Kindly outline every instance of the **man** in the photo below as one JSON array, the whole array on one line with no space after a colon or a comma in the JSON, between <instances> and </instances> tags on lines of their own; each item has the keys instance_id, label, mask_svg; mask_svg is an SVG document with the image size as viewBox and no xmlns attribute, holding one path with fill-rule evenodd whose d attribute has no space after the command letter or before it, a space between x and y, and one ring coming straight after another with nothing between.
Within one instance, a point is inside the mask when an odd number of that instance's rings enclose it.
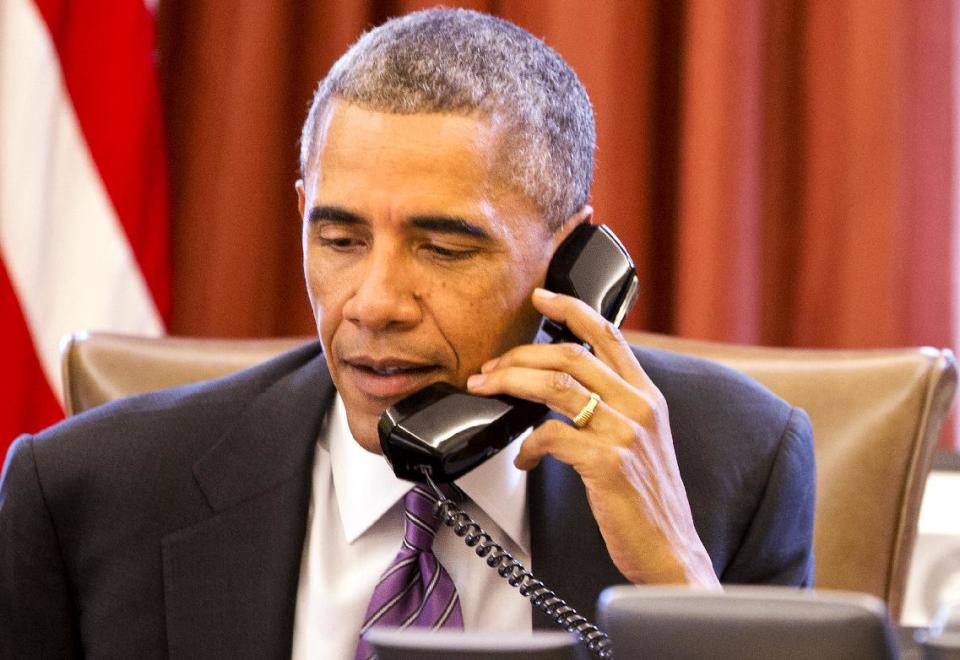
<instances>
[{"instance_id":1,"label":"man","mask_svg":"<svg viewBox=\"0 0 960 660\"><path fill-rule=\"evenodd\" d=\"M545 403L557 415L457 483L467 496L466 510L542 579L589 617L599 590L617 582L690 584L715 589L720 582L811 583L812 445L807 418L740 375L698 361L629 347L613 327L577 300L540 289L550 256L576 225L592 220L588 200L595 136L590 102L572 70L546 45L508 22L468 11L430 10L389 22L361 38L321 82L304 128L297 195L303 220L304 269L321 341L231 378L112 403L33 437L21 438L9 454L0 499L0 646L9 656L353 657L363 622L372 621L381 577L402 544L408 484L395 480L378 452L377 419L387 406L431 382L446 381L477 394L507 394ZM436 556L458 597L446 602L467 629L522 630L543 625L523 600L448 532L440 531L421 556ZM532 343L543 316L561 322L594 349ZM583 411L598 400L592 419Z\"/></svg>"}]
</instances>

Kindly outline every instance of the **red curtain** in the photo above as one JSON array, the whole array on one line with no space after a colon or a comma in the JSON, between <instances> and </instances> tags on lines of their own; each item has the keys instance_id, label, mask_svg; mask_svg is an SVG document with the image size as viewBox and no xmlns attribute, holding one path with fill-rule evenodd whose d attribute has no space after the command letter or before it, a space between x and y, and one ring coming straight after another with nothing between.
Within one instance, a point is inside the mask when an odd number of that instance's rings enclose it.
<instances>
[{"instance_id":1,"label":"red curtain","mask_svg":"<svg viewBox=\"0 0 960 660\"><path fill-rule=\"evenodd\" d=\"M616 228L637 261L645 290L628 326L703 338L761 344L824 347L875 347L922 344L953 346L956 255L954 128L958 35L956 10L951 0L716 0L598 2L591 0L457 2L508 18L547 40L577 69L595 104L600 139L593 202L598 218ZM314 84L362 30L390 16L436 4L432 2L218 2L214 0L163 0L160 5L160 51L172 176L175 283L171 327L179 335L254 336L313 333L313 325L303 288L294 189L299 130Z\"/></svg>"}]
</instances>

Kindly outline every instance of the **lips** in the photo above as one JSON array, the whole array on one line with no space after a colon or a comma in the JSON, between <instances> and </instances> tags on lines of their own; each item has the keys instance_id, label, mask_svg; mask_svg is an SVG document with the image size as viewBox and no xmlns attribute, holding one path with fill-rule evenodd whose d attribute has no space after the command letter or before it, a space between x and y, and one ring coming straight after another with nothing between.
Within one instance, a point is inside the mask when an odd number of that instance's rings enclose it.
<instances>
[{"instance_id":1,"label":"lips","mask_svg":"<svg viewBox=\"0 0 960 660\"><path fill-rule=\"evenodd\" d=\"M421 363L399 358L375 358L364 356L358 356L342 360L346 372L357 388L364 395L378 399L399 399L435 381L439 369L438 365Z\"/></svg>"}]
</instances>

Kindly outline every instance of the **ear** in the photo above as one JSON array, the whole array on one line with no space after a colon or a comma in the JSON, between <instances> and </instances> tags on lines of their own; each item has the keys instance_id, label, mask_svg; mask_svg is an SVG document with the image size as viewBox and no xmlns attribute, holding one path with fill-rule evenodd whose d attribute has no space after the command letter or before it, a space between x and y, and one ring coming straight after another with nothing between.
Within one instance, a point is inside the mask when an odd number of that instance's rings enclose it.
<instances>
[{"instance_id":1,"label":"ear","mask_svg":"<svg viewBox=\"0 0 960 660\"><path fill-rule=\"evenodd\" d=\"M304 184L302 179L298 179L295 183L295 188L297 193L298 199L298 207L299 213L302 219L304 217L305 205L305 199Z\"/></svg>"},{"instance_id":2,"label":"ear","mask_svg":"<svg viewBox=\"0 0 960 660\"><path fill-rule=\"evenodd\" d=\"M587 223L591 223L593 219L593 208L585 204L582 208L565 220L559 230L556 231L553 238L553 248L556 249L577 226Z\"/></svg>"}]
</instances>

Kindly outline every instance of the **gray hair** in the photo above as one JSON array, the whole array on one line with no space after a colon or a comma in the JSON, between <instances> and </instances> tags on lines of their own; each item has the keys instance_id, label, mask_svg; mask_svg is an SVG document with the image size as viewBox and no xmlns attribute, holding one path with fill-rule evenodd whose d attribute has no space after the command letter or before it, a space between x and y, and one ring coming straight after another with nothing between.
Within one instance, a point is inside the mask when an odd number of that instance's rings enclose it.
<instances>
[{"instance_id":1,"label":"gray hair","mask_svg":"<svg viewBox=\"0 0 960 660\"><path fill-rule=\"evenodd\" d=\"M439 8L413 13L391 20L365 34L335 63L316 91L301 135L300 174L305 177L313 153L316 128L331 99L338 98L374 111L406 114L439 112L483 116L506 124L505 167L501 174L510 186L532 199L553 231L586 203L591 187L596 136L592 108L586 92L573 70L554 50L526 31L502 19L468 10Z\"/></svg>"}]
</instances>

